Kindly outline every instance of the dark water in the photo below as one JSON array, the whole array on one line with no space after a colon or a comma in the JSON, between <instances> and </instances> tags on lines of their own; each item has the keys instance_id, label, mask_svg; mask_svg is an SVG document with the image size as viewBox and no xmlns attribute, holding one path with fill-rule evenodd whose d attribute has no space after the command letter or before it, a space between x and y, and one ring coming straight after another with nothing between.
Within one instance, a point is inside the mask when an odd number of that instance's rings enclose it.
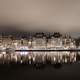
<instances>
[{"instance_id":1,"label":"dark water","mask_svg":"<svg viewBox=\"0 0 80 80\"><path fill-rule=\"evenodd\" d=\"M80 64L73 64L69 65L62 65L64 66L58 69L53 68L55 67L51 67L47 66L46 68L42 69L38 70L40 69L35 70L37 69L34 69L30 66L26 67L28 66L22 65L0 65L0 80L75 80L73 79L78 80L79 79L80 80ZM13 35L16 35L18 33L13 32ZM9 33L5 35L11 34Z\"/></svg>"},{"instance_id":2,"label":"dark water","mask_svg":"<svg viewBox=\"0 0 80 80\"><path fill-rule=\"evenodd\" d=\"M75 79L76 80L80 79L80 64L73 64L69 65L65 64L67 65L62 65L64 66L59 69L56 69L52 67L48 66L46 68L42 69L36 69L38 70L31 68L33 67L29 66L28 67L24 65L3 65L5 66L1 65L0 66L0 80L66 80L64 79L68 80L72 80Z\"/></svg>"}]
</instances>

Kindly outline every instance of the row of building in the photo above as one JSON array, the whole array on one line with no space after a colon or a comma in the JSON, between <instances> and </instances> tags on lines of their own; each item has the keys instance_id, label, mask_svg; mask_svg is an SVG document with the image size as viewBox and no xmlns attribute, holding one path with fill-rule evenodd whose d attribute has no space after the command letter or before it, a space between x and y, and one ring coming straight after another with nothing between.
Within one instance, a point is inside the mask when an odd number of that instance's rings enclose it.
<instances>
[{"instance_id":1,"label":"row of building","mask_svg":"<svg viewBox=\"0 0 80 80\"><path fill-rule=\"evenodd\" d=\"M62 36L59 35L59 33L54 35L50 37L48 33L47 37L48 36L47 38L43 33L39 33L35 34L36 35L29 37L31 38L20 38L18 39L6 36L1 36L0 39L0 59L1 59L0 61L3 63L12 61L13 63L13 61L16 62L21 62L21 63L25 62L30 64L33 63L46 63L46 61L51 62L52 64L57 62L61 63L76 62L76 54L77 56L76 52L66 52L68 51L61 52L57 51L59 52L37 52L39 51L35 52L24 52L24 51L22 52L18 51L20 52L15 52L15 50L57 50L72 49L76 49L76 47L75 40L68 35Z\"/></svg>"}]
</instances>

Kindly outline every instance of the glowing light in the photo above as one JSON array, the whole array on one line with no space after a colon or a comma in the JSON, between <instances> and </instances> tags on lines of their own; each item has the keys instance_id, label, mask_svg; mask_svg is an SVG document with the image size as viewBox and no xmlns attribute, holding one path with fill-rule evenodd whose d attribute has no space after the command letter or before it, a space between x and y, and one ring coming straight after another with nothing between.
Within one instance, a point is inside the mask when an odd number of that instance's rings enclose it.
<instances>
[{"instance_id":1,"label":"glowing light","mask_svg":"<svg viewBox=\"0 0 80 80\"><path fill-rule=\"evenodd\" d=\"M21 50L28 50L30 49L26 46L22 46L18 49ZM26 55L30 52L20 52L21 55Z\"/></svg>"}]
</instances>

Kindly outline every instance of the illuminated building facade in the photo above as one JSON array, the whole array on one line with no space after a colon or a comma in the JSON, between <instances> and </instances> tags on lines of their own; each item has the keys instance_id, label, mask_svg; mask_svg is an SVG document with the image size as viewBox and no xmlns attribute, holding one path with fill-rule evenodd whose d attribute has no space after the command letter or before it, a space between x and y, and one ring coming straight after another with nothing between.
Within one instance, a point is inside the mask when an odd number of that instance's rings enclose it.
<instances>
[{"instance_id":1,"label":"illuminated building facade","mask_svg":"<svg viewBox=\"0 0 80 80\"><path fill-rule=\"evenodd\" d=\"M0 63L4 63L2 64L14 62L15 63L19 63L34 64L40 63L44 64L48 64L46 63L49 62L52 64L59 63L73 63L77 61L77 52L65 51L57 51L58 50L63 50L76 49L76 47L75 40L73 39L68 35L64 35L59 37L55 37L55 35L53 35L48 38L46 37L47 35L43 33L37 33L30 38L25 38L17 39L15 38L11 39L13 38L6 36L5 38L4 36L0 37ZM24 50L44 50L46 51L26 51ZM56 50L54 51L52 51L48 52L50 51L47 52L46 50ZM20 49L22 51L19 51ZM17 49L18 51L16 51Z\"/></svg>"}]
</instances>

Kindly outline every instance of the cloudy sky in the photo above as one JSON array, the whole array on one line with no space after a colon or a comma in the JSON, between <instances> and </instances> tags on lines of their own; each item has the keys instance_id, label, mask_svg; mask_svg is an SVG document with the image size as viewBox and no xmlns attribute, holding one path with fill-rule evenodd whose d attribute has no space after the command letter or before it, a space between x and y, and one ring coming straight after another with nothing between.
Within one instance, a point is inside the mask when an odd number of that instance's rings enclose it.
<instances>
[{"instance_id":1,"label":"cloudy sky","mask_svg":"<svg viewBox=\"0 0 80 80\"><path fill-rule=\"evenodd\" d=\"M15 26L12 27L22 30L30 30L37 31L35 30L39 31L37 30L44 31L53 31L70 32L79 32L80 30L80 1L78 0L0 0L0 26L13 25ZM16 28L15 25L19 25Z\"/></svg>"}]
</instances>

